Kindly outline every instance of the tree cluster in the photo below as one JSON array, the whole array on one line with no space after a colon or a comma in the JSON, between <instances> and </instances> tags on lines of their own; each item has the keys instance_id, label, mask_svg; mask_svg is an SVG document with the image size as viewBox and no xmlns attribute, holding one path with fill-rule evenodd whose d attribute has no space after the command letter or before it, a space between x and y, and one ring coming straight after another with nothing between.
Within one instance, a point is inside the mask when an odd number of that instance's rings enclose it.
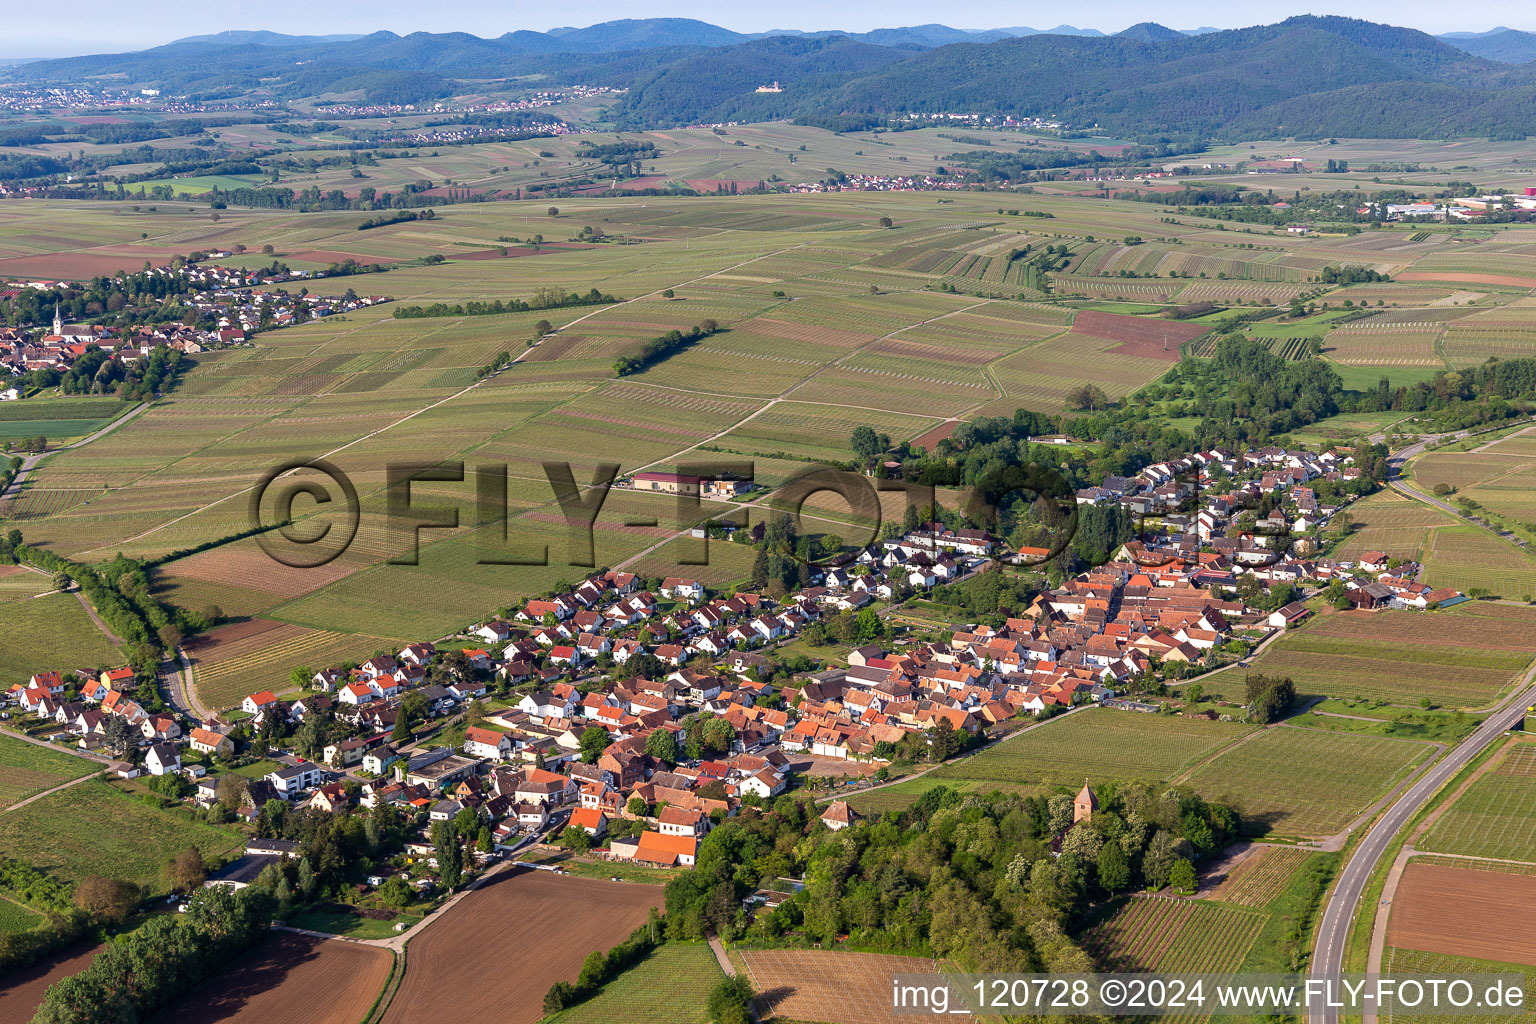
<instances>
[{"instance_id":1,"label":"tree cluster","mask_svg":"<svg viewBox=\"0 0 1536 1024\"><path fill-rule=\"evenodd\" d=\"M636 373L681 351L718 332L721 328L713 319L707 319L685 332L673 330L662 336L646 342L628 354L622 355L614 362L615 376L621 377Z\"/></svg>"},{"instance_id":2,"label":"tree cluster","mask_svg":"<svg viewBox=\"0 0 1536 1024\"><path fill-rule=\"evenodd\" d=\"M176 1001L206 979L224 971L232 960L264 939L276 905L269 895L255 886L237 892L221 886L198 890L184 915L154 915L144 925L107 944L83 972L61 980L49 988L33 1020L38 1024L136 1024Z\"/></svg>"}]
</instances>

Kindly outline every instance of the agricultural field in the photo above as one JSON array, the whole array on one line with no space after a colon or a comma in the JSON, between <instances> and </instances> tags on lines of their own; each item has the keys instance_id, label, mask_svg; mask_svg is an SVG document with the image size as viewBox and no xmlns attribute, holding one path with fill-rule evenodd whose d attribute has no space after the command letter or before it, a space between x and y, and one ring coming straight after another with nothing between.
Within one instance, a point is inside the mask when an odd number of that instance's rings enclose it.
<instances>
[{"instance_id":1,"label":"agricultural field","mask_svg":"<svg viewBox=\"0 0 1536 1024\"><path fill-rule=\"evenodd\" d=\"M574 981L585 956L593 950L607 951L645 921L650 910L661 903L662 892L658 887L557 875L544 871L512 869L491 880L433 922L411 944L406 974L382 1019L382 1024L423 1019L440 1010L444 991L452 992L456 1018L468 1024L533 1024L542 1018L542 996L555 981ZM497 969L507 945L540 949L540 955L522 966L516 986L508 989Z\"/></svg>"},{"instance_id":2,"label":"agricultural field","mask_svg":"<svg viewBox=\"0 0 1536 1024\"><path fill-rule=\"evenodd\" d=\"M1204 972L1229 972L1238 969L1263 927L1265 914L1230 904L1155 896L1133 897L1110 919L1084 937L1084 945L1102 969L1115 971Z\"/></svg>"},{"instance_id":3,"label":"agricultural field","mask_svg":"<svg viewBox=\"0 0 1536 1024\"><path fill-rule=\"evenodd\" d=\"M1397 366L1443 368L1444 362L1436 351L1442 333L1440 324L1376 324L1365 321L1340 325L1323 340L1323 355L1344 365L1365 366Z\"/></svg>"},{"instance_id":4,"label":"agricultural field","mask_svg":"<svg viewBox=\"0 0 1536 1024\"><path fill-rule=\"evenodd\" d=\"M1337 557L1344 559L1357 558L1369 551L1381 551L1398 560L1418 560L1432 531L1452 523L1452 518L1423 502L1407 497L1394 490L1386 489L1353 503L1346 509L1353 520L1350 534L1337 549Z\"/></svg>"},{"instance_id":5,"label":"agricultural field","mask_svg":"<svg viewBox=\"0 0 1536 1024\"><path fill-rule=\"evenodd\" d=\"M668 942L660 946L644 960L604 986L600 992L583 1003L545 1018L543 1024L607 1024L620 1020L637 1024L708 1024L707 1002L709 991L723 974L709 946L703 943Z\"/></svg>"},{"instance_id":6,"label":"agricultural field","mask_svg":"<svg viewBox=\"0 0 1536 1024\"><path fill-rule=\"evenodd\" d=\"M317 669L348 661L359 661L391 646L390 641L378 637L323 631L268 620L254 619L216 628L188 643L185 649L193 664L193 676L198 697L210 708L225 708L238 704L247 694L266 689L281 693L293 690L290 675L293 668L305 664Z\"/></svg>"},{"instance_id":7,"label":"agricultural field","mask_svg":"<svg viewBox=\"0 0 1536 1024\"><path fill-rule=\"evenodd\" d=\"M195 845L208 860L225 858L243 847L243 835L235 830L192 822L183 809L161 810L102 781L89 781L44 798L18 810L0 816L0 853L27 860L42 870L57 871L70 879L102 874L144 886L153 894L166 892L163 866L173 854ZM113 828L103 828L101 822L113 822Z\"/></svg>"},{"instance_id":8,"label":"agricultural field","mask_svg":"<svg viewBox=\"0 0 1536 1024\"><path fill-rule=\"evenodd\" d=\"M0 403L0 442L17 442L18 449L25 450L22 441L39 436L47 438L49 447L53 448L89 434L129 410L131 406L116 398L62 397L38 397L23 401Z\"/></svg>"},{"instance_id":9,"label":"agricultural field","mask_svg":"<svg viewBox=\"0 0 1536 1024\"><path fill-rule=\"evenodd\" d=\"M74 594L52 594L34 599L0 603L0 684L24 682L35 672L114 666L122 663L122 652L97 629Z\"/></svg>"},{"instance_id":10,"label":"agricultural field","mask_svg":"<svg viewBox=\"0 0 1536 1024\"><path fill-rule=\"evenodd\" d=\"M21 566L0 566L0 603L24 600L40 596L53 591L53 579L49 574L31 571Z\"/></svg>"},{"instance_id":11,"label":"agricultural field","mask_svg":"<svg viewBox=\"0 0 1536 1024\"><path fill-rule=\"evenodd\" d=\"M102 766L96 761L40 746L0 733L0 810L45 790L99 770Z\"/></svg>"},{"instance_id":12,"label":"agricultural field","mask_svg":"<svg viewBox=\"0 0 1536 1024\"><path fill-rule=\"evenodd\" d=\"M1210 895L1211 899L1252 907L1265 907L1280 894L1295 873L1312 854L1308 851L1292 847L1253 845L1246 856L1232 869Z\"/></svg>"},{"instance_id":13,"label":"agricultural field","mask_svg":"<svg viewBox=\"0 0 1536 1024\"><path fill-rule=\"evenodd\" d=\"M1431 452L1414 460L1412 464L1412 481L1420 489L1432 489L1442 483L1458 492L1466 489L1486 486L1504 476L1516 474L1533 467L1525 458L1513 458L1490 450L1485 452L1443 453Z\"/></svg>"},{"instance_id":14,"label":"agricultural field","mask_svg":"<svg viewBox=\"0 0 1536 1024\"><path fill-rule=\"evenodd\" d=\"M1087 709L993 745L973 756L941 766L923 777L932 784L980 783L1005 789L1049 789L1060 786L1080 787L1084 779L1169 779L1188 769L1225 746L1253 731L1251 726L1178 717L1153 716L1108 709Z\"/></svg>"},{"instance_id":15,"label":"agricultural field","mask_svg":"<svg viewBox=\"0 0 1536 1024\"><path fill-rule=\"evenodd\" d=\"M1536 934L1526 924L1536 907L1536 875L1481 869L1474 860L1463 866L1410 860L1403 872L1391 910L1387 931L1388 946L1451 956L1536 966Z\"/></svg>"},{"instance_id":16,"label":"agricultural field","mask_svg":"<svg viewBox=\"0 0 1536 1024\"><path fill-rule=\"evenodd\" d=\"M788 1020L822 1022L826 1024L898 1024L911 1018L892 1012L891 979L897 973L939 975L939 968L928 958L829 950L769 949L743 949L739 952L755 989L760 993L759 1008L763 1015ZM945 1018L968 1022L976 1019L968 1013L952 1012Z\"/></svg>"},{"instance_id":17,"label":"agricultural field","mask_svg":"<svg viewBox=\"0 0 1536 1024\"><path fill-rule=\"evenodd\" d=\"M1438 612L1394 611L1324 613L1271 644L1253 663L1254 671L1292 677L1301 693L1342 697L1383 699L1392 704L1414 705L1425 698L1448 707L1479 708L1491 702L1530 661L1528 632L1536 622L1536 611L1511 605L1468 603Z\"/></svg>"},{"instance_id":18,"label":"agricultural field","mask_svg":"<svg viewBox=\"0 0 1536 1024\"><path fill-rule=\"evenodd\" d=\"M0 987L0 1024L29 1024L41 1003L48 988L61 979L78 973L88 966L101 947L83 944L65 950L30 967L8 976L5 985Z\"/></svg>"},{"instance_id":19,"label":"agricultural field","mask_svg":"<svg viewBox=\"0 0 1536 1024\"><path fill-rule=\"evenodd\" d=\"M285 678L284 659L343 660L363 648L438 636L577 574L541 464L568 462L581 482L605 461L629 471L719 455L754 460L759 480L774 484L811 460L844 461L855 425L931 446L963 419L1030 409L1060 413L1070 392L1091 382L1118 399L1157 379L1210 325L1159 317L1164 301L1283 305L1331 262L1367 263L1395 273L1419 260L1426 272L1522 275L1535 260L1510 248L1450 251L1449 233L1382 231L1356 238L1295 238L1258 232L1243 242L1200 217L1170 225L1148 204L1075 197L1076 187L1061 182L1018 201L1041 220L999 214L995 195L914 193L562 199L555 216L541 200L441 207L435 220L356 231L362 213L227 209L213 222L203 204L168 202L136 211L115 203L38 203L4 211L0 276L68 276L135 268L195 248L274 245L277 257L303 267L351 257L391 267L366 283L401 306L530 295L537 287L600 288L621 300L613 306L395 320L388 305L260 336L253 347L203 354L177 390L108 437L50 457L8 510L30 541L89 562L123 553L155 561L198 545L217 545L155 569L157 594L179 605L292 626L269 662L233 644L226 659L204 650L198 682L215 705ZM1337 368L1364 381L1434 371L1403 362L1403 339L1528 330L1508 288L1396 282L1333 292L1352 301L1393 302L1370 318L1335 326L1344 311L1251 327L1291 355L1304 338L1338 338ZM769 180L801 149L848 172L919 171L955 147L936 131L842 135L779 124L658 132L661 154L632 185ZM265 471L283 461L326 456L357 485L363 522L349 551L320 569L287 569L246 540L220 543L250 527L246 499ZM534 551L550 547L550 565L512 569L481 564L490 533L474 518L472 482L415 487L423 503L458 506L460 529L422 531L419 565L389 565L411 541L384 516L387 467L405 460L504 464L509 472L508 535ZM466 146L362 168L372 188L451 178L490 194L592 174L574 139ZM683 545L657 544L688 525L611 496L599 521L592 567L636 562L646 573L667 574ZM710 320L722 331L621 380L613 361L659 335ZM30 425L43 409L74 430L122 407L116 399L29 398L0 414ZM1052 295L1038 289L1013 251L1062 244L1072 253ZM282 170L294 187L351 187L346 169ZM254 146L290 145L261 124L229 129ZM478 370L504 351L518 362L483 382ZM583 226L601 227L615 244L575 241ZM711 582L731 583L737 564L709 568ZM529 348L535 323L547 319L554 329ZM538 249L506 239L545 237ZM1145 244L1110 242L1132 232Z\"/></svg>"},{"instance_id":20,"label":"agricultural field","mask_svg":"<svg viewBox=\"0 0 1536 1024\"><path fill-rule=\"evenodd\" d=\"M1525 990L1525 1008L1516 1014L1501 1012L1458 1014L1456 1019L1467 1024L1532 1024L1536 1018L1536 970L1529 965L1487 960L1389 946L1384 950L1383 975L1410 974L1422 976L1451 977L1475 973L1524 974L1527 982ZM1388 1024L1399 1024L1427 1019L1419 1012L1407 1014L1396 1013L1393 1005L1382 1007L1379 1019Z\"/></svg>"},{"instance_id":21,"label":"agricultural field","mask_svg":"<svg viewBox=\"0 0 1536 1024\"><path fill-rule=\"evenodd\" d=\"M1475 590L1513 600L1527 601L1536 596L1536 560L1512 544L1477 526L1456 525L1433 532L1424 560L1426 581L1435 586L1450 586L1467 593Z\"/></svg>"},{"instance_id":22,"label":"agricultural field","mask_svg":"<svg viewBox=\"0 0 1536 1024\"><path fill-rule=\"evenodd\" d=\"M1201 766L1189 777L1189 784L1207 798L1230 804L1242 813L1246 827L1275 835L1320 837L1336 833L1438 750L1431 743L1281 726L1269 728L1247 742L1239 743Z\"/></svg>"},{"instance_id":23,"label":"agricultural field","mask_svg":"<svg viewBox=\"0 0 1536 1024\"><path fill-rule=\"evenodd\" d=\"M165 1013L172 1019L197 1024L262 1024L269 1021L298 1020L320 1024L353 1024L379 994L391 972L395 954L388 950L349 942L330 941L299 934L274 933L266 942L229 964L225 975L214 978Z\"/></svg>"},{"instance_id":24,"label":"agricultural field","mask_svg":"<svg viewBox=\"0 0 1536 1024\"><path fill-rule=\"evenodd\" d=\"M12 934L27 931L40 924L45 920L44 916L21 905L0 897L0 935Z\"/></svg>"},{"instance_id":25,"label":"agricultural field","mask_svg":"<svg viewBox=\"0 0 1536 1024\"><path fill-rule=\"evenodd\" d=\"M1423 851L1507 860L1536 861L1536 745L1523 743L1510 747L1446 809L1428 832L1415 841L1416 848Z\"/></svg>"}]
</instances>

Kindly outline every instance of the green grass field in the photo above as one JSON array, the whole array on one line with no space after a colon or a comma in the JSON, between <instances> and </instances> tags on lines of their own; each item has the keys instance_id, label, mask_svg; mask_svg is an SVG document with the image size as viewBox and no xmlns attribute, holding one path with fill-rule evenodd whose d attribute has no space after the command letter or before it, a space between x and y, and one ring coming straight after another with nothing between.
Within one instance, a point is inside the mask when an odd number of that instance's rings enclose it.
<instances>
[{"instance_id":1,"label":"green grass field","mask_svg":"<svg viewBox=\"0 0 1536 1024\"><path fill-rule=\"evenodd\" d=\"M66 670L121 664L123 654L100 633L73 594L54 594L36 599L0 604L0 683L25 682L32 674L50 670Z\"/></svg>"},{"instance_id":2,"label":"green grass field","mask_svg":"<svg viewBox=\"0 0 1536 1024\"><path fill-rule=\"evenodd\" d=\"M52 787L98 770L101 766L95 761L38 746L10 736L0 734L0 809Z\"/></svg>"},{"instance_id":3,"label":"green grass field","mask_svg":"<svg viewBox=\"0 0 1536 1024\"><path fill-rule=\"evenodd\" d=\"M1536 746L1527 743L1512 748L1504 753L1489 771L1470 786L1444 813L1427 834L1415 843L1419 850L1511 860L1536 861Z\"/></svg>"},{"instance_id":4,"label":"green grass field","mask_svg":"<svg viewBox=\"0 0 1536 1024\"><path fill-rule=\"evenodd\" d=\"M1252 726L1177 717L1146 715L1107 709L1088 709L991 746L976 755L941 766L924 777L923 783L996 783L1000 788L1079 787L1084 779L1170 779L1224 746L1252 731Z\"/></svg>"},{"instance_id":5,"label":"green grass field","mask_svg":"<svg viewBox=\"0 0 1536 1024\"><path fill-rule=\"evenodd\" d=\"M44 919L42 915L9 900L0 898L0 935L26 931L42 923Z\"/></svg>"},{"instance_id":6,"label":"green grass field","mask_svg":"<svg viewBox=\"0 0 1536 1024\"><path fill-rule=\"evenodd\" d=\"M421 914L401 913L390 919L377 920L339 910L321 908L303 911L288 918L286 923L293 926L358 939L382 939L397 936L394 925L402 922L412 927L423 919Z\"/></svg>"},{"instance_id":7,"label":"green grass field","mask_svg":"<svg viewBox=\"0 0 1536 1024\"><path fill-rule=\"evenodd\" d=\"M1427 743L1282 726L1271 729L1224 752L1195 771L1189 783L1204 796L1236 806L1248 826L1281 836L1322 836L1336 832L1436 750Z\"/></svg>"},{"instance_id":8,"label":"green grass field","mask_svg":"<svg viewBox=\"0 0 1536 1024\"><path fill-rule=\"evenodd\" d=\"M77 879L92 875L106 875L144 886L152 893L164 893L168 888L162 870L172 855L195 845L207 859L228 857L243 847L243 836L238 831L189 821L184 811L156 809L102 781L90 781L40 800L20 810L0 815L0 853L28 860L40 869L58 871L65 878Z\"/></svg>"},{"instance_id":9,"label":"green grass field","mask_svg":"<svg viewBox=\"0 0 1536 1024\"><path fill-rule=\"evenodd\" d=\"M660 946L644 960L604 986L597 995L578 1005L545 1018L543 1024L608 1024L613 1021L631 1024L705 1024L710 1019L706 1005L710 990L723 974L707 943L668 942Z\"/></svg>"}]
</instances>

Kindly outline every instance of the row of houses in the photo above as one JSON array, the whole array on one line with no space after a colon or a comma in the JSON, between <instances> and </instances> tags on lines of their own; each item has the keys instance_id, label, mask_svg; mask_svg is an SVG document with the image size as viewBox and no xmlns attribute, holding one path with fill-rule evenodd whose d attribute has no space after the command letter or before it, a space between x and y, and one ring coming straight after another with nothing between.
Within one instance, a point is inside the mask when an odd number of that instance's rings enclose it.
<instances>
[{"instance_id":1,"label":"row of houses","mask_svg":"<svg viewBox=\"0 0 1536 1024\"><path fill-rule=\"evenodd\" d=\"M130 366L162 347L189 354L247 344L257 331L284 327L389 301L386 296L327 296L312 294L289 296L283 293L258 291L247 287L225 287L222 282L244 282L244 272L216 266L189 268L182 273L203 275L213 286L209 290L193 292L185 300L211 327L171 323L124 328L97 323L65 324L58 310L49 329L0 328L0 367L17 376L37 369L67 370L93 346ZM36 282L31 288L77 287L69 283ZM0 300L20 294L17 287L0 292ZM153 272L173 273L168 267Z\"/></svg>"}]
</instances>

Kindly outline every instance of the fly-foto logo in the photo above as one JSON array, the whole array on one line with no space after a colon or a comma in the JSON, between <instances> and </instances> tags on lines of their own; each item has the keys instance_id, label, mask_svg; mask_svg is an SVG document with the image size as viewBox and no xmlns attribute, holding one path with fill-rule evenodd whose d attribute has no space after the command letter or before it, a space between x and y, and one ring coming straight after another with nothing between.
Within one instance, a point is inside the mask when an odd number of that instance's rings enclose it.
<instances>
[{"instance_id":1,"label":"fly-foto logo","mask_svg":"<svg viewBox=\"0 0 1536 1024\"><path fill-rule=\"evenodd\" d=\"M682 463L667 477L679 542L677 565L708 565L711 527L745 527L752 507L764 517L787 516L800 535L823 533L830 522L844 534L837 549L787 551L788 556L819 567L838 562L844 545L862 549L882 540L888 509L899 507L902 521L916 516L921 525L900 535L918 546L991 552L991 536L1026 529L1031 542L1010 560L1023 565L1038 565L1064 554L1077 528L1078 512L1071 483L1049 466L1008 467L991 472L971 486L951 489L959 510L978 530L950 530L936 485L872 477L827 466L811 466L748 502L723 496L716 482L731 481L730 495L752 491L756 466L750 461L720 460ZM389 463L379 500L370 502L397 553L389 564L419 565L423 535L430 531L475 530L479 564L515 566L595 566L595 528L606 501L616 488L634 490L636 477L624 478L617 463L601 463L581 471L564 462L542 463L543 481L511 478L507 464L456 461ZM338 466L324 459L292 460L268 470L250 495L249 531L272 560L292 568L319 568L339 558L357 540L364 513L357 486ZM535 506L553 504L565 529L565 550L552 552L547 532L519 537L517 518ZM622 527L661 529L658 515L630 515L619 522ZM989 543L976 546L970 534L989 537Z\"/></svg>"}]
</instances>

